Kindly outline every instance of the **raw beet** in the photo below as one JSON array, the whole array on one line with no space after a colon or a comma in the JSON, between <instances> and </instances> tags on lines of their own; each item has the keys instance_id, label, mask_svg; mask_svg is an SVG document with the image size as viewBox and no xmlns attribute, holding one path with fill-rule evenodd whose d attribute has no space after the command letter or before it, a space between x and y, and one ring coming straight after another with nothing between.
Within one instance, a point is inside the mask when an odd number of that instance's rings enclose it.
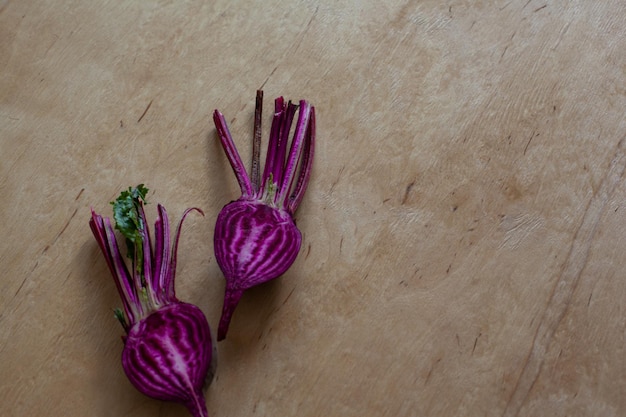
<instances>
[{"instance_id":1,"label":"raw beet","mask_svg":"<svg viewBox=\"0 0 626 417\"><path fill-rule=\"evenodd\" d=\"M301 245L301 234L290 215L284 210L279 210L257 202L242 200L238 200L225 206L218 216L214 237L214 248L218 264L226 277L225 301L218 329L218 341L226 335L232 313L245 290L279 276L285 272L295 260Z\"/></svg>"},{"instance_id":2,"label":"raw beet","mask_svg":"<svg viewBox=\"0 0 626 417\"><path fill-rule=\"evenodd\" d=\"M240 198L224 206L217 218L214 236L214 247L216 259L226 279L226 284L223 310L218 329L218 340L225 339L233 312L245 290L280 276L292 265L300 249L302 237L292 217L301 201L309 181L314 153L315 131L315 108L302 99L297 107L290 102L286 104L281 96L275 100L275 108L263 176L260 175L260 160L262 92L257 91L251 175L249 177L234 144L223 115L216 110L213 117L220 140L239 183L242 194ZM288 153L289 135L297 110L298 117Z\"/></svg>"},{"instance_id":3,"label":"raw beet","mask_svg":"<svg viewBox=\"0 0 626 417\"><path fill-rule=\"evenodd\" d=\"M213 375L216 363L211 332L206 317L197 306L179 301L176 297L174 284L178 241L183 220L190 211L200 209L187 209L179 222L171 250L169 224L165 208L160 205L156 206L159 214L155 223L155 238L153 247L150 237L143 208L143 201L148 190L142 185L123 192L113 204L116 227L124 236L132 264L130 272L121 254L110 219L101 217L92 210L90 226L110 269L125 309L117 309L115 313L127 334L123 338L122 366L129 380L141 393L156 399L180 403L187 407L194 417L208 417L204 396L203 388Z\"/></svg>"}]
</instances>

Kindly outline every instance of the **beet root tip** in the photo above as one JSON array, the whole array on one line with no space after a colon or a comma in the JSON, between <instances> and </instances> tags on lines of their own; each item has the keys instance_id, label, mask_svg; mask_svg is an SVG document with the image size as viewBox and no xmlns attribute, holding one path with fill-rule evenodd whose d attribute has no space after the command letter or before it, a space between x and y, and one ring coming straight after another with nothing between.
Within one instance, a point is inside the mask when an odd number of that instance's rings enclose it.
<instances>
[{"instance_id":1,"label":"beet root tip","mask_svg":"<svg viewBox=\"0 0 626 417\"><path fill-rule=\"evenodd\" d=\"M232 315L238 304L242 296L244 291L239 289L235 290L227 288L225 293L223 309L218 328L217 340L221 341L225 339L227 334Z\"/></svg>"}]
</instances>

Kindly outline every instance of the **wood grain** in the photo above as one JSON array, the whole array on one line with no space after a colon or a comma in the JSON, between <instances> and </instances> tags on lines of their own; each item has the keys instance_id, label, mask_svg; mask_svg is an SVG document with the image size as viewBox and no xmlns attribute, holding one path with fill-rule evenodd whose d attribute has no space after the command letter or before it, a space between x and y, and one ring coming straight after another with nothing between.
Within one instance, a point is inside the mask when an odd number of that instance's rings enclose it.
<instances>
[{"instance_id":1,"label":"wood grain","mask_svg":"<svg viewBox=\"0 0 626 417\"><path fill-rule=\"evenodd\" d=\"M304 1L300 2L180 1L126 2L0 0L0 233L5 237L0 247L0 416L185 416L184 408L147 399L132 388L120 366L122 330L111 312L121 302L87 225L91 208L108 215L109 203L126 186L145 183L151 190L148 200L164 204L173 222L189 206L201 207L207 215L188 218L181 239L177 287L179 298L199 305L216 328L225 284L212 254L212 230L219 209L237 196L238 187L217 140L210 116L215 107L225 114L244 161L251 156L255 89L264 88L267 109L272 97L307 98L317 107L318 140L312 181L296 217L305 239L298 260L284 276L246 294L233 318L228 339L220 343L218 372L207 392L207 406L212 416L621 416L626 414L625 312L626 169L626 35L624 2L508 1Z\"/></svg>"}]
</instances>

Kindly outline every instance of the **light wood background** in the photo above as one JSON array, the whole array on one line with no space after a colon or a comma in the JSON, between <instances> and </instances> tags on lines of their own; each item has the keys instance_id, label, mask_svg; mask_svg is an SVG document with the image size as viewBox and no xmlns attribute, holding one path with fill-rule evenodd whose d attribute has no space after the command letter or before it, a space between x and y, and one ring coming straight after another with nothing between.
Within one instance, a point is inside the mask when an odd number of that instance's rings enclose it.
<instances>
[{"instance_id":1,"label":"light wood background","mask_svg":"<svg viewBox=\"0 0 626 417\"><path fill-rule=\"evenodd\" d=\"M120 369L121 329L111 311L122 304L88 227L89 208L110 216L109 202L124 188L144 182L150 189L149 201L166 205L173 223L189 205L204 209L206 217L190 216L182 234L177 285L179 297L200 306L216 329L224 284L212 252L212 231L219 208L239 195L237 184L218 143L210 114L217 107L225 114L244 160L249 158L255 89L264 88L267 110L275 96L312 101L318 112L318 144L312 181L296 217L305 239L300 257L285 276L247 293L235 314L228 339L220 344L218 373L206 396L211 416L626 416L626 179L626 4L622 0L594 1L273 1L60 1L0 0L0 317L0 416L186 416L184 408L148 399L134 390Z\"/></svg>"}]
</instances>

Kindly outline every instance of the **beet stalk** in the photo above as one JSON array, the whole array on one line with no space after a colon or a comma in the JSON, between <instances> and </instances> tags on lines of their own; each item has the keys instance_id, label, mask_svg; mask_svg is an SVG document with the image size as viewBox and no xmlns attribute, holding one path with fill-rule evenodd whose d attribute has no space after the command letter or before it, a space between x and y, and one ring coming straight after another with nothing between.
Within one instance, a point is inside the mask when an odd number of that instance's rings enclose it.
<instances>
[{"instance_id":1,"label":"beet stalk","mask_svg":"<svg viewBox=\"0 0 626 417\"><path fill-rule=\"evenodd\" d=\"M315 136L315 109L306 100L301 100L297 106L289 101L286 105L282 96L276 99L274 112L263 175L260 174L261 123L263 94L259 89L256 100L251 173L249 177L234 143L223 115L216 109L213 116L218 135L241 189L241 197L223 207L217 218L214 237L214 247L216 259L226 279L226 285L223 309L218 329L218 340L223 340L226 336L232 314L245 290L280 276L293 264L300 249L302 238L294 220L293 216L302 199L309 180L313 160ZM297 111L298 116L291 142L288 150L289 135Z\"/></svg>"},{"instance_id":2,"label":"beet stalk","mask_svg":"<svg viewBox=\"0 0 626 417\"><path fill-rule=\"evenodd\" d=\"M198 307L178 300L175 295L175 276L177 249L182 224L188 213L194 210L202 214L200 209L192 208L185 210L175 233L173 245L170 252L170 231L166 209L159 204L155 230L154 248L152 245L143 207L147 190L142 184L122 193L113 204L115 226L125 237L132 268L130 273L120 252L110 219L104 218L93 211L89 224L111 271L123 303L124 310L116 309L115 314L127 333L123 338L122 366L129 380L143 394L159 400L176 402L185 406L194 417L208 417L204 395L203 387L213 374L215 365L211 332L206 317Z\"/></svg>"}]
</instances>

